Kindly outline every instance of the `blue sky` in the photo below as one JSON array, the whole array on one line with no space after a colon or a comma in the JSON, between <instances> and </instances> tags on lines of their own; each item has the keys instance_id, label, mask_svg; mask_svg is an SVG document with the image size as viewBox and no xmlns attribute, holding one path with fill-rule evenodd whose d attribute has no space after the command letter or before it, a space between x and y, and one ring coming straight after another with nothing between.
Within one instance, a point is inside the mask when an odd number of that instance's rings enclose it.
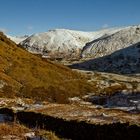
<instances>
[{"instance_id":1,"label":"blue sky","mask_svg":"<svg viewBox=\"0 0 140 140\"><path fill-rule=\"evenodd\" d=\"M79 30L88 31L92 31L108 27L132 25L136 24L140 24L140 0L0 0L0 29L12 35L19 35L30 34L38 32L44 32L50 29L61 28L65 28Z\"/></svg>"}]
</instances>

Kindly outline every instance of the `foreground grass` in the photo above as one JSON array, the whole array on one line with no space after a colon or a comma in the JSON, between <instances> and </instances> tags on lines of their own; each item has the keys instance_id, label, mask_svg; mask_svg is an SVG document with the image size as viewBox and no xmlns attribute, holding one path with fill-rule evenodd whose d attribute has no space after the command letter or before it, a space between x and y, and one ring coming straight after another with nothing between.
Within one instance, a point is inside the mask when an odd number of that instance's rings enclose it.
<instances>
[{"instance_id":1,"label":"foreground grass","mask_svg":"<svg viewBox=\"0 0 140 140\"><path fill-rule=\"evenodd\" d=\"M18 124L9 124L3 123L1 124L0 125L0 140L6 140L10 138L14 140L14 139L23 140L27 140L27 133L31 133L31 132L35 134L35 136L36 136L40 137L38 136L45 138L49 140L61 140L52 132L47 131L38 129L34 131L34 130L29 129L22 125Z\"/></svg>"},{"instance_id":2,"label":"foreground grass","mask_svg":"<svg viewBox=\"0 0 140 140\"><path fill-rule=\"evenodd\" d=\"M14 138L14 137L18 137L22 140L25 140L24 134L30 131L29 130L29 129L21 125L16 124L12 124L8 125L8 124L3 123L1 124L0 125L0 138L1 140L5 138L5 139L9 138L7 137L10 136Z\"/></svg>"}]
</instances>

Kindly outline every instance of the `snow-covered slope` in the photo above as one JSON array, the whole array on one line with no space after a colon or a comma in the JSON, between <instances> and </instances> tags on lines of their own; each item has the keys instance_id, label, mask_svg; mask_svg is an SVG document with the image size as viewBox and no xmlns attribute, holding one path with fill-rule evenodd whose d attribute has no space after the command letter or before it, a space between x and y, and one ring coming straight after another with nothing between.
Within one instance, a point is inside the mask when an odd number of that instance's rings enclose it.
<instances>
[{"instance_id":1,"label":"snow-covered slope","mask_svg":"<svg viewBox=\"0 0 140 140\"><path fill-rule=\"evenodd\" d=\"M94 32L86 32L69 30L63 29L59 29L51 30L47 32L43 33L35 34L31 36L22 42L20 44L25 48L32 53L42 54L42 56L58 57L65 58L76 58L80 56L81 51L83 47L86 43L98 38L106 34L109 35L121 30L121 28L113 28L109 29L106 29Z\"/></svg>"},{"instance_id":2,"label":"snow-covered slope","mask_svg":"<svg viewBox=\"0 0 140 140\"><path fill-rule=\"evenodd\" d=\"M140 73L140 42L137 43L123 49L121 49L109 55L103 57L92 59L89 60L82 63L76 64L75 63L72 67L74 68L90 70L94 70L104 72L102 71L107 72L120 73L125 74L136 73Z\"/></svg>"},{"instance_id":3,"label":"snow-covered slope","mask_svg":"<svg viewBox=\"0 0 140 140\"><path fill-rule=\"evenodd\" d=\"M17 36L15 37L7 35L6 36L16 43L17 44L18 44L28 38L28 36L27 35L23 36Z\"/></svg>"},{"instance_id":4,"label":"snow-covered slope","mask_svg":"<svg viewBox=\"0 0 140 140\"><path fill-rule=\"evenodd\" d=\"M82 57L87 58L87 57L92 58L96 58L111 54L112 53L118 50L125 48L138 42L140 42L140 25L138 26L132 26L126 27L119 31L111 35L107 35L103 36L102 37L92 41L86 44L82 51Z\"/></svg>"}]
</instances>

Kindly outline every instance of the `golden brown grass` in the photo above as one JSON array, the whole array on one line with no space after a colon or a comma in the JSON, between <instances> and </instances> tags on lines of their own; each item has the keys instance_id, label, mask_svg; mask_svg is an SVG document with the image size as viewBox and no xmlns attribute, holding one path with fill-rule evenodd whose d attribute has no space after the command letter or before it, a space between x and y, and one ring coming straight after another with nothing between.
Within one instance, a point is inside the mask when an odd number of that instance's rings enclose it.
<instances>
[{"instance_id":1,"label":"golden brown grass","mask_svg":"<svg viewBox=\"0 0 140 140\"><path fill-rule=\"evenodd\" d=\"M68 97L79 96L80 96L87 93L92 91L92 88L90 84L87 84L86 79L78 73L74 72L68 68L58 64L54 64L53 62L48 61L44 61L39 57L32 54L19 47L14 43L8 39L1 33L0 34L0 80L2 80L6 82L7 83L0 92L0 96L12 97L17 96L23 97L34 98L38 100L48 100L54 102L64 103L67 102Z\"/></svg>"},{"instance_id":2,"label":"golden brown grass","mask_svg":"<svg viewBox=\"0 0 140 140\"><path fill-rule=\"evenodd\" d=\"M14 136L18 137L22 140L25 140L24 134L30 131L29 130L29 129L23 126L24 125L12 124L8 125L8 124L3 123L1 124L0 125L0 139L1 139L5 136L9 136L10 135L14 137Z\"/></svg>"},{"instance_id":3,"label":"golden brown grass","mask_svg":"<svg viewBox=\"0 0 140 140\"><path fill-rule=\"evenodd\" d=\"M126 87L123 83L122 85L116 85L104 88L102 92L103 93L108 95L112 95L113 94L121 91L126 89Z\"/></svg>"},{"instance_id":4,"label":"golden brown grass","mask_svg":"<svg viewBox=\"0 0 140 140\"><path fill-rule=\"evenodd\" d=\"M50 131L47 131L38 129L35 131L32 130L22 125L14 123L10 124L2 123L0 125L0 140L4 139L5 140L9 137L7 136L11 136L11 140L13 138L13 140L14 140L14 138L18 138L20 140L27 140L27 137L25 137L25 134L30 132L34 132L36 136L41 136L39 137L47 138L49 140L61 140L55 135L56 134Z\"/></svg>"},{"instance_id":5,"label":"golden brown grass","mask_svg":"<svg viewBox=\"0 0 140 140\"><path fill-rule=\"evenodd\" d=\"M56 134L50 131L40 130L38 131L38 135L39 135L49 140L60 140L60 138L59 138L55 135Z\"/></svg>"}]
</instances>

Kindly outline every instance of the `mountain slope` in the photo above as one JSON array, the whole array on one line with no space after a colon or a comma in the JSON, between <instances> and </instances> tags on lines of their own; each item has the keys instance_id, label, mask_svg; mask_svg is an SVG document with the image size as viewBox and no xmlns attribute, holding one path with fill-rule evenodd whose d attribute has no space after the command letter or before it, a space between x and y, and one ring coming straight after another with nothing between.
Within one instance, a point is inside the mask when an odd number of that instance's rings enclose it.
<instances>
[{"instance_id":1,"label":"mountain slope","mask_svg":"<svg viewBox=\"0 0 140 140\"><path fill-rule=\"evenodd\" d=\"M75 64L71 67L82 69L90 70L94 70L104 72L118 73L125 74L133 74L140 73L140 42L137 43L123 49L121 49L109 55L104 56L99 58L91 59L82 63L76 64Z\"/></svg>"},{"instance_id":2,"label":"mountain slope","mask_svg":"<svg viewBox=\"0 0 140 140\"><path fill-rule=\"evenodd\" d=\"M44 56L56 57L60 58L75 58L79 57L82 49L84 45L88 42L98 38L106 34L110 35L111 34L120 30L122 28L114 28L110 29L106 29L94 32L87 32L77 31L62 29L50 30L50 31L45 33L35 34L31 36L22 42L20 44L30 52L33 53L41 54Z\"/></svg>"},{"instance_id":3,"label":"mountain slope","mask_svg":"<svg viewBox=\"0 0 140 140\"><path fill-rule=\"evenodd\" d=\"M131 45L136 44L134 43L140 42L140 25L138 26L133 26L127 27L111 35L107 35L103 37L96 39L98 40L94 40L91 42L86 44L82 51L82 54L81 54L83 58L96 58L111 54L112 53L116 51L130 46Z\"/></svg>"},{"instance_id":4,"label":"mountain slope","mask_svg":"<svg viewBox=\"0 0 140 140\"><path fill-rule=\"evenodd\" d=\"M46 100L56 102L62 102L60 103L66 102L68 97L78 96L88 93L86 92L91 92L92 90L91 86L87 83L85 79L78 74L63 66L49 62L50 61L44 61L40 58L37 56L33 55L19 47L5 36L1 33L0 34L0 96L9 97L16 96L34 98L38 100Z\"/></svg>"}]
</instances>

